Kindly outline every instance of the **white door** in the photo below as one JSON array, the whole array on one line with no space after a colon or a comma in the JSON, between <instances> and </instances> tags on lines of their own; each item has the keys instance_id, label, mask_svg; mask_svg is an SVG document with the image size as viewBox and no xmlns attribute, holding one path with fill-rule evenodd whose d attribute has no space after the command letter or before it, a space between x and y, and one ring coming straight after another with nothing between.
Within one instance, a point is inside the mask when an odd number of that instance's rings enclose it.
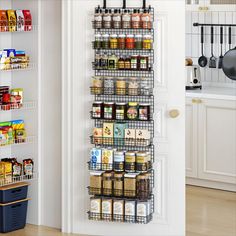
<instances>
[{"instance_id":1,"label":"white door","mask_svg":"<svg viewBox=\"0 0 236 236\"><path fill-rule=\"evenodd\" d=\"M91 25L91 21L95 6L102 5L102 1L74 0L63 1L63 12L62 16L63 28L63 105L62 134L63 172L62 176L63 188L62 231L90 235L136 235L172 235L179 236L185 234L185 86L184 82L185 72L184 64L185 52L185 0L178 0L156 0L148 1L155 9L155 71L155 145L155 187L154 191L155 197L155 211L153 221L147 225L138 225L89 221L86 214L89 209L89 196L86 188L89 182L89 176L86 162L88 161L90 148L89 139L93 125L90 119L89 113L93 97L88 93L92 74L91 65L94 55L91 45L94 35ZM141 6L143 1L129 0L127 6ZM123 2L118 0L108 1L108 6L121 6ZM176 119L170 117L170 111L173 117L177 115Z\"/></svg>"}]
</instances>

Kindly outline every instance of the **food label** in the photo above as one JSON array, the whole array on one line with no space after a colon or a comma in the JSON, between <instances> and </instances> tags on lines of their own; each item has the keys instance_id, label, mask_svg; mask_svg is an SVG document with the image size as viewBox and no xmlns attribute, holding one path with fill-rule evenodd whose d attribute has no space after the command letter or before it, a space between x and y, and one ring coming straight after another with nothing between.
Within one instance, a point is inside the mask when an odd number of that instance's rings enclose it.
<instances>
[{"instance_id":1,"label":"food label","mask_svg":"<svg viewBox=\"0 0 236 236\"><path fill-rule=\"evenodd\" d=\"M33 165L31 164L27 164L24 166L25 174L26 175L32 175L33 173Z\"/></svg>"},{"instance_id":2,"label":"food label","mask_svg":"<svg viewBox=\"0 0 236 236\"><path fill-rule=\"evenodd\" d=\"M112 214L112 200L103 200L102 203L102 213L107 214Z\"/></svg>"},{"instance_id":3,"label":"food label","mask_svg":"<svg viewBox=\"0 0 236 236\"><path fill-rule=\"evenodd\" d=\"M102 150L100 149L95 148L91 150L91 160L92 166L93 164L96 168L96 165L101 163L102 155Z\"/></svg>"},{"instance_id":4,"label":"food label","mask_svg":"<svg viewBox=\"0 0 236 236\"><path fill-rule=\"evenodd\" d=\"M126 202L125 205L125 215L130 216L135 216L135 202L133 201L129 201L131 202Z\"/></svg>"},{"instance_id":5,"label":"food label","mask_svg":"<svg viewBox=\"0 0 236 236\"><path fill-rule=\"evenodd\" d=\"M147 203L137 203L137 216L144 217L148 216L147 215L147 211L148 213L147 208Z\"/></svg>"},{"instance_id":6,"label":"food label","mask_svg":"<svg viewBox=\"0 0 236 236\"><path fill-rule=\"evenodd\" d=\"M105 164L112 164L113 162L113 150L103 149L102 154L102 163Z\"/></svg>"},{"instance_id":7,"label":"food label","mask_svg":"<svg viewBox=\"0 0 236 236\"><path fill-rule=\"evenodd\" d=\"M114 215L123 215L124 211L124 205L123 201L114 201L113 207L113 211Z\"/></svg>"},{"instance_id":8,"label":"food label","mask_svg":"<svg viewBox=\"0 0 236 236\"><path fill-rule=\"evenodd\" d=\"M148 110L145 108L140 108L139 111L139 119L142 120L148 120Z\"/></svg>"},{"instance_id":9,"label":"food label","mask_svg":"<svg viewBox=\"0 0 236 236\"><path fill-rule=\"evenodd\" d=\"M90 209L92 213L101 213L101 199L92 199L91 202L90 206L91 205Z\"/></svg>"},{"instance_id":10,"label":"food label","mask_svg":"<svg viewBox=\"0 0 236 236\"><path fill-rule=\"evenodd\" d=\"M95 21L102 22L102 15L96 15L94 18Z\"/></svg>"}]
</instances>

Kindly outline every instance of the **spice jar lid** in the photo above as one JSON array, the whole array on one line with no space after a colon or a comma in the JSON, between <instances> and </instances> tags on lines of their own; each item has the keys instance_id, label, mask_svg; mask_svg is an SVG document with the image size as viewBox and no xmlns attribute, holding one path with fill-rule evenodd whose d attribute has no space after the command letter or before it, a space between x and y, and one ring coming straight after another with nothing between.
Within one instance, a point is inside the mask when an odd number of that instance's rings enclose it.
<instances>
[{"instance_id":1,"label":"spice jar lid","mask_svg":"<svg viewBox=\"0 0 236 236\"><path fill-rule=\"evenodd\" d=\"M134 35L127 35L127 38L134 38Z\"/></svg>"},{"instance_id":2,"label":"spice jar lid","mask_svg":"<svg viewBox=\"0 0 236 236\"><path fill-rule=\"evenodd\" d=\"M124 155L124 152L122 151L116 151L115 150L114 155Z\"/></svg>"},{"instance_id":3,"label":"spice jar lid","mask_svg":"<svg viewBox=\"0 0 236 236\"><path fill-rule=\"evenodd\" d=\"M137 154L134 152L126 152L126 154L124 155L129 156L135 156Z\"/></svg>"},{"instance_id":4,"label":"spice jar lid","mask_svg":"<svg viewBox=\"0 0 236 236\"><path fill-rule=\"evenodd\" d=\"M127 104L125 103L116 103L116 106L125 106Z\"/></svg>"},{"instance_id":5,"label":"spice jar lid","mask_svg":"<svg viewBox=\"0 0 236 236\"><path fill-rule=\"evenodd\" d=\"M104 102L96 101L94 102L92 103L94 104L102 104Z\"/></svg>"},{"instance_id":6,"label":"spice jar lid","mask_svg":"<svg viewBox=\"0 0 236 236\"><path fill-rule=\"evenodd\" d=\"M95 38L99 38L103 36L101 34L97 34L96 33Z\"/></svg>"},{"instance_id":7,"label":"spice jar lid","mask_svg":"<svg viewBox=\"0 0 236 236\"><path fill-rule=\"evenodd\" d=\"M140 103L139 106L150 106L150 104L146 103Z\"/></svg>"},{"instance_id":8,"label":"spice jar lid","mask_svg":"<svg viewBox=\"0 0 236 236\"><path fill-rule=\"evenodd\" d=\"M104 102L104 105L114 105L114 102Z\"/></svg>"},{"instance_id":9,"label":"spice jar lid","mask_svg":"<svg viewBox=\"0 0 236 236\"><path fill-rule=\"evenodd\" d=\"M135 38L142 38L142 35L135 35Z\"/></svg>"},{"instance_id":10,"label":"spice jar lid","mask_svg":"<svg viewBox=\"0 0 236 236\"><path fill-rule=\"evenodd\" d=\"M109 38L109 34L103 34L102 37L105 38Z\"/></svg>"},{"instance_id":11,"label":"spice jar lid","mask_svg":"<svg viewBox=\"0 0 236 236\"><path fill-rule=\"evenodd\" d=\"M135 102L129 102L128 105L131 106L137 106L139 104Z\"/></svg>"},{"instance_id":12,"label":"spice jar lid","mask_svg":"<svg viewBox=\"0 0 236 236\"><path fill-rule=\"evenodd\" d=\"M150 35L144 35L143 38L147 39L151 39L153 37Z\"/></svg>"},{"instance_id":13,"label":"spice jar lid","mask_svg":"<svg viewBox=\"0 0 236 236\"><path fill-rule=\"evenodd\" d=\"M139 152L138 151L137 156L147 156L147 153L145 152Z\"/></svg>"},{"instance_id":14,"label":"spice jar lid","mask_svg":"<svg viewBox=\"0 0 236 236\"><path fill-rule=\"evenodd\" d=\"M117 34L113 34L109 36L112 38L117 38Z\"/></svg>"},{"instance_id":15,"label":"spice jar lid","mask_svg":"<svg viewBox=\"0 0 236 236\"><path fill-rule=\"evenodd\" d=\"M125 38L127 36L125 34L121 34L120 36L119 34L119 38Z\"/></svg>"}]
</instances>

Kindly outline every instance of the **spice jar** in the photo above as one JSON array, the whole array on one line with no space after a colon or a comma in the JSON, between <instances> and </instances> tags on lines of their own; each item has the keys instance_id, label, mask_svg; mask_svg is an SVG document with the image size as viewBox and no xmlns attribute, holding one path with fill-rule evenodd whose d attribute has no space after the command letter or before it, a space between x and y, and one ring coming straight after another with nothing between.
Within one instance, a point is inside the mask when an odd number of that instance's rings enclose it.
<instances>
[{"instance_id":1,"label":"spice jar","mask_svg":"<svg viewBox=\"0 0 236 236\"><path fill-rule=\"evenodd\" d=\"M112 199L103 198L102 201L102 219L106 221L111 221L112 219Z\"/></svg>"},{"instance_id":2,"label":"spice jar","mask_svg":"<svg viewBox=\"0 0 236 236\"><path fill-rule=\"evenodd\" d=\"M114 34L110 36L110 48L113 49L117 49L118 47L118 39L116 34Z\"/></svg>"},{"instance_id":3,"label":"spice jar","mask_svg":"<svg viewBox=\"0 0 236 236\"><path fill-rule=\"evenodd\" d=\"M95 172L91 172L90 175L90 194L93 195L101 195L102 193L102 176L103 172L99 171Z\"/></svg>"},{"instance_id":4,"label":"spice jar","mask_svg":"<svg viewBox=\"0 0 236 236\"><path fill-rule=\"evenodd\" d=\"M105 14L103 16L103 28L108 29L112 28L111 27L112 20L111 22L112 18L111 20L111 10L106 9L105 12Z\"/></svg>"},{"instance_id":5,"label":"spice jar","mask_svg":"<svg viewBox=\"0 0 236 236\"><path fill-rule=\"evenodd\" d=\"M95 37L94 45L94 49L100 49L102 46L102 38L101 34L96 34Z\"/></svg>"},{"instance_id":6,"label":"spice jar","mask_svg":"<svg viewBox=\"0 0 236 236\"><path fill-rule=\"evenodd\" d=\"M97 29L101 29L102 27L102 10L98 8L95 10L94 19L94 28Z\"/></svg>"},{"instance_id":7,"label":"spice jar","mask_svg":"<svg viewBox=\"0 0 236 236\"><path fill-rule=\"evenodd\" d=\"M134 35L127 35L126 40L126 49L135 49L135 42Z\"/></svg>"},{"instance_id":8,"label":"spice jar","mask_svg":"<svg viewBox=\"0 0 236 236\"><path fill-rule=\"evenodd\" d=\"M100 77L93 77L92 82L92 86L91 90L92 94L96 94L97 95L102 94L103 82L102 78Z\"/></svg>"},{"instance_id":9,"label":"spice jar","mask_svg":"<svg viewBox=\"0 0 236 236\"><path fill-rule=\"evenodd\" d=\"M129 11L130 10L124 10L124 13L122 15L122 28L125 29L130 29L131 27L131 15Z\"/></svg>"},{"instance_id":10,"label":"spice jar","mask_svg":"<svg viewBox=\"0 0 236 236\"><path fill-rule=\"evenodd\" d=\"M140 16L140 11L136 9L135 8L131 18L131 24L133 29L137 29L140 28L141 17Z\"/></svg>"},{"instance_id":11,"label":"spice jar","mask_svg":"<svg viewBox=\"0 0 236 236\"><path fill-rule=\"evenodd\" d=\"M140 172L147 171L148 169L148 157L146 152L137 152L136 157L136 170Z\"/></svg>"},{"instance_id":12,"label":"spice jar","mask_svg":"<svg viewBox=\"0 0 236 236\"><path fill-rule=\"evenodd\" d=\"M122 173L115 173L114 176L114 196L119 197L123 196L124 186L124 174Z\"/></svg>"},{"instance_id":13,"label":"spice jar","mask_svg":"<svg viewBox=\"0 0 236 236\"><path fill-rule=\"evenodd\" d=\"M118 60L117 56L113 54L114 55L109 56L108 59L108 69L110 70L114 70L118 69Z\"/></svg>"},{"instance_id":14,"label":"spice jar","mask_svg":"<svg viewBox=\"0 0 236 236\"><path fill-rule=\"evenodd\" d=\"M140 50L144 47L143 46L142 35L135 35L135 49Z\"/></svg>"},{"instance_id":15,"label":"spice jar","mask_svg":"<svg viewBox=\"0 0 236 236\"><path fill-rule=\"evenodd\" d=\"M114 170L117 171L124 171L124 169L125 155L123 151L115 151L114 154Z\"/></svg>"},{"instance_id":16,"label":"spice jar","mask_svg":"<svg viewBox=\"0 0 236 236\"><path fill-rule=\"evenodd\" d=\"M147 121L150 120L150 104L139 104L139 120Z\"/></svg>"},{"instance_id":17,"label":"spice jar","mask_svg":"<svg viewBox=\"0 0 236 236\"><path fill-rule=\"evenodd\" d=\"M125 49L125 43L126 39L125 41L126 36L123 34L122 34L118 36L118 48L121 49Z\"/></svg>"},{"instance_id":18,"label":"spice jar","mask_svg":"<svg viewBox=\"0 0 236 236\"><path fill-rule=\"evenodd\" d=\"M125 68L125 60L122 56L120 59L119 57L118 64L118 70L124 70Z\"/></svg>"},{"instance_id":19,"label":"spice jar","mask_svg":"<svg viewBox=\"0 0 236 236\"><path fill-rule=\"evenodd\" d=\"M125 118L125 113L126 103L116 103L116 120L124 120Z\"/></svg>"},{"instance_id":20,"label":"spice jar","mask_svg":"<svg viewBox=\"0 0 236 236\"><path fill-rule=\"evenodd\" d=\"M144 50L145 49L150 49L148 50L152 49L152 43L153 45L152 36L150 35L144 35L143 40L143 46L142 44Z\"/></svg>"},{"instance_id":21,"label":"spice jar","mask_svg":"<svg viewBox=\"0 0 236 236\"><path fill-rule=\"evenodd\" d=\"M140 60L138 61L140 61L139 66L140 66L140 70L148 70L149 68L149 57L145 55L146 56L140 56Z\"/></svg>"},{"instance_id":22,"label":"spice jar","mask_svg":"<svg viewBox=\"0 0 236 236\"><path fill-rule=\"evenodd\" d=\"M100 55L100 59L99 68L104 70L108 69L108 56L105 52L103 55Z\"/></svg>"},{"instance_id":23,"label":"spice jar","mask_svg":"<svg viewBox=\"0 0 236 236\"><path fill-rule=\"evenodd\" d=\"M125 171L128 172L135 172L136 156L135 152L126 152L125 155Z\"/></svg>"},{"instance_id":24,"label":"spice jar","mask_svg":"<svg viewBox=\"0 0 236 236\"><path fill-rule=\"evenodd\" d=\"M129 102L127 108L127 118L130 120L137 120L138 118L138 104L135 102Z\"/></svg>"},{"instance_id":25,"label":"spice jar","mask_svg":"<svg viewBox=\"0 0 236 236\"><path fill-rule=\"evenodd\" d=\"M114 119L115 109L115 104L112 102L104 102L104 119Z\"/></svg>"},{"instance_id":26,"label":"spice jar","mask_svg":"<svg viewBox=\"0 0 236 236\"><path fill-rule=\"evenodd\" d=\"M139 90L138 92L139 88L139 84L136 78L132 78L129 80L128 87L128 95L135 96L140 95L138 94Z\"/></svg>"},{"instance_id":27,"label":"spice jar","mask_svg":"<svg viewBox=\"0 0 236 236\"><path fill-rule=\"evenodd\" d=\"M125 70L130 70L131 68L131 58L127 57L126 59L125 57Z\"/></svg>"},{"instance_id":28,"label":"spice jar","mask_svg":"<svg viewBox=\"0 0 236 236\"><path fill-rule=\"evenodd\" d=\"M90 214L89 219L94 220L100 220L101 218L101 198L95 197L91 197L90 200Z\"/></svg>"},{"instance_id":29,"label":"spice jar","mask_svg":"<svg viewBox=\"0 0 236 236\"><path fill-rule=\"evenodd\" d=\"M104 94L107 95L113 95L115 90L114 89L115 85L114 83L114 79L109 77L108 77L104 79Z\"/></svg>"},{"instance_id":30,"label":"spice jar","mask_svg":"<svg viewBox=\"0 0 236 236\"><path fill-rule=\"evenodd\" d=\"M136 71L137 69L138 71L138 63L139 59L138 61L139 57L138 55L132 55L131 58L131 69Z\"/></svg>"},{"instance_id":31,"label":"spice jar","mask_svg":"<svg viewBox=\"0 0 236 236\"><path fill-rule=\"evenodd\" d=\"M136 217L136 201L132 200L126 200L125 203L125 222L134 223L136 222L135 215Z\"/></svg>"},{"instance_id":32,"label":"spice jar","mask_svg":"<svg viewBox=\"0 0 236 236\"><path fill-rule=\"evenodd\" d=\"M110 172L106 173L104 173L103 176L103 195L107 196L111 196L112 195L112 191L113 187L112 178L113 174Z\"/></svg>"},{"instance_id":33,"label":"spice jar","mask_svg":"<svg viewBox=\"0 0 236 236\"><path fill-rule=\"evenodd\" d=\"M94 69L98 70L101 69L102 56L100 54L96 54L95 57L95 61L93 67L94 65Z\"/></svg>"},{"instance_id":34,"label":"spice jar","mask_svg":"<svg viewBox=\"0 0 236 236\"><path fill-rule=\"evenodd\" d=\"M124 220L124 200L120 199L114 199L113 202L113 219L114 221L123 222Z\"/></svg>"},{"instance_id":35,"label":"spice jar","mask_svg":"<svg viewBox=\"0 0 236 236\"><path fill-rule=\"evenodd\" d=\"M149 198L151 190L150 183L150 174L148 173L146 174L142 174L137 176L137 197L141 200L147 200Z\"/></svg>"},{"instance_id":36,"label":"spice jar","mask_svg":"<svg viewBox=\"0 0 236 236\"><path fill-rule=\"evenodd\" d=\"M115 8L114 13L112 17L113 28L116 29L120 29L121 27L121 14L120 10L116 9Z\"/></svg>"},{"instance_id":37,"label":"spice jar","mask_svg":"<svg viewBox=\"0 0 236 236\"><path fill-rule=\"evenodd\" d=\"M116 95L125 95L126 93L126 80L124 79L120 79L122 78L116 80Z\"/></svg>"},{"instance_id":38,"label":"spice jar","mask_svg":"<svg viewBox=\"0 0 236 236\"><path fill-rule=\"evenodd\" d=\"M102 48L105 49L109 49L109 35L107 34L103 34L102 37Z\"/></svg>"},{"instance_id":39,"label":"spice jar","mask_svg":"<svg viewBox=\"0 0 236 236\"><path fill-rule=\"evenodd\" d=\"M136 178L137 174L135 173L128 173L130 174L125 174L124 177L124 196L127 197L136 197Z\"/></svg>"},{"instance_id":40,"label":"spice jar","mask_svg":"<svg viewBox=\"0 0 236 236\"><path fill-rule=\"evenodd\" d=\"M103 102L93 102L92 115L92 117L97 119L101 119L103 115Z\"/></svg>"},{"instance_id":41,"label":"spice jar","mask_svg":"<svg viewBox=\"0 0 236 236\"><path fill-rule=\"evenodd\" d=\"M152 27L151 17L150 13L148 9L145 9L143 15L142 13L141 20L142 28L145 29L151 29Z\"/></svg>"}]
</instances>

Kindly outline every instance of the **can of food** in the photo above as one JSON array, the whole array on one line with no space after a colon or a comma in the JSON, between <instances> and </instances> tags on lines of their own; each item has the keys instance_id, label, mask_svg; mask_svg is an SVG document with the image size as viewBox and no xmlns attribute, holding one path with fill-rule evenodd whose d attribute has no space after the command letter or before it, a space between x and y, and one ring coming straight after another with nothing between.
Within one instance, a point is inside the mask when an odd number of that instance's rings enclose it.
<instances>
[{"instance_id":1,"label":"can of food","mask_svg":"<svg viewBox=\"0 0 236 236\"><path fill-rule=\"evenodd\" d=\"M136 157L136 153L134 152L126 152L125 155L125 171L128 172L135 172Z\"/></svg>"},{"instance_id":2,"label":"can of food","mask_svg":"<svg viewBox=\"0 0 236 236\"><path fill-rule=\"evenodd\" d=\"M125 159L125 155L123 151L115 151L114 154L114 171L124 171L124 165Z\"/></svg>"},{"instance_id":3,"label":"can of food","mask_svg":"<svg viewBox=\"0 0 236 236\"><path fill-rule=\"evenodd\" d=\"M101 119L103 115L103 102L93 102L92 115L93 118L97 119Z\"/></svg>"}]
</instances>

